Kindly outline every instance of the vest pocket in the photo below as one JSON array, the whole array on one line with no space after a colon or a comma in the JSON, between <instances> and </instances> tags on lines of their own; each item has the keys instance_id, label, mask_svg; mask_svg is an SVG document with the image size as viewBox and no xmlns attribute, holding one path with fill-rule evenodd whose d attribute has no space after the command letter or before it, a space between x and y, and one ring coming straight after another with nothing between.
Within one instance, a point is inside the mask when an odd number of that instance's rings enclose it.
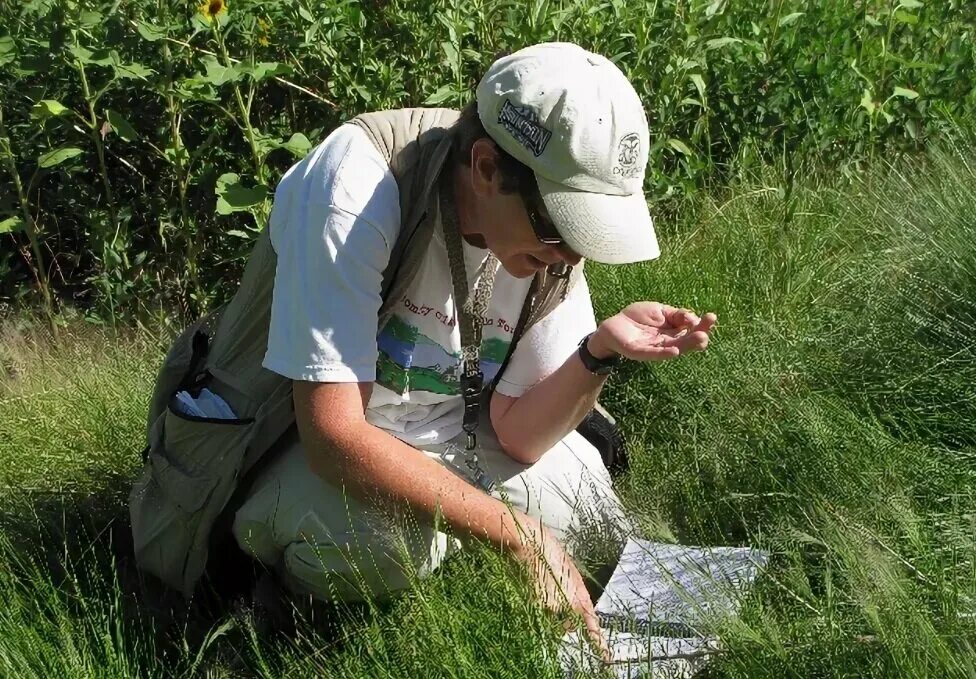
<instances>
[{"instance_id":1,"label":"vest pocket","mask_svg":"<svg viewBox=\"0 0 976 679\"><path fill-rule=\"evenodd\" d=\"M147 463L130 496L130 509L137 560L140 566L189 596L206 563L210 531L234 489L241 466L255 430L255 419L220 419L189 416L175 411L172 400L152 427Z\"/></svg>"},{"instance_id":2,"label":"vest pocket","mask_svg":"<svg viewBox=\"0 0 976 679\"><path fill-rule=\"evenodd\" d=\"M252 432L253 418L241 419L223 419L196 417L175 412L171 403L163 415L164 419L160 440L161 445L151 447L149 457L156 481L163 492L183 511L193 512L199 509L208 499L215 486L235 476Z\"/></svg>"}]
</instances>

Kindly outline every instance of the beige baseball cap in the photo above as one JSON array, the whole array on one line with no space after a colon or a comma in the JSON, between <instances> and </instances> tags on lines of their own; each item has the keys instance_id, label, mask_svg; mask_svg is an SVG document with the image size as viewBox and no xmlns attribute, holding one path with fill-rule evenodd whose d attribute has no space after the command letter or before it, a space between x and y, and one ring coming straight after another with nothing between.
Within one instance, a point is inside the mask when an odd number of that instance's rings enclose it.
<instances>
[{"instance_id":1,"label":"beige baseball cap","mask_svg":"<svg viewBox=\"0 0 976 679\"><path fill-rule=\"evenodd\" d=\"M494 62L477 87L478 113L486 131L504 150L534 171L547 211L564 241L581 256L601 263L620 264L657 258L660 253L651 217L642 188L649 147L648 125L642 104L631 83L611 61L571 43L544 43L525 48Z\"/></svg>"}]
</instances>

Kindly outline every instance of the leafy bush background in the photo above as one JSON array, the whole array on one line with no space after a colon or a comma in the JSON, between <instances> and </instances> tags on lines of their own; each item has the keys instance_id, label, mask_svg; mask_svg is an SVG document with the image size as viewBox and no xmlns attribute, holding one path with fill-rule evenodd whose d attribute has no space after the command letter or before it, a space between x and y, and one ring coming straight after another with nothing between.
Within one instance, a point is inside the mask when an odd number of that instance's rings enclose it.
<instances>
[{"instance_id":1,"label":"leafy bush background","mask_svg":"<svg viewBox=\"0 0 976 679\"><path fill-rule=\"evenodd\" d=\"M0 263L0 300L57 309L59 299L84 307L92 319L167 318L174 308L193 316L231 295L249 247L269 211L271 191L282 172L339 123L365 110L421 105L461 106L496 53L547 40L570 40L611 57L627 73L645 102L653 139L646 186L661 215L673 211L673 202L773 162L789 215L794 181L819 162L850 171L880 151L915 151L976 108L973 1L864 0L733 2L718 0L595 1L295 0L208 2L205 9L173 0L140 3L32 0L0 4Z\"/></svg>"}]
</instances>

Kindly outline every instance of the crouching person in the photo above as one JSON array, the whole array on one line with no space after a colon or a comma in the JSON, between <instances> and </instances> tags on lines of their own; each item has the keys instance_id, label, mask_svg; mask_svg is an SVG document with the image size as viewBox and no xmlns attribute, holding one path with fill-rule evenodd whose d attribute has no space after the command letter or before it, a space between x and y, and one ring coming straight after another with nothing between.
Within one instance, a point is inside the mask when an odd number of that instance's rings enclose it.
<instances>
[{"instance_id":1,"label":"crouching person","mask_svg":"<svg viewBox=\"0 0 976 679\"><path fill-rule=\"evenodd\" d=\"M219 478L252 476L241 498L225 480L214 485L240 549L277 572L287 587L323 600L345 600L387 594L407 585L407 573L430 573L455 546L437 522L462 539L486 540L527 563L548 606L575 608L595 635L599 627L577 562L589 534L619 539L631 530L599 454L575 429L595 404L606 378L621 359L665 360L706 346L715 318L653 302L636 302L597 325L582 270L583 258L613 265L656 258L659 252L642 185L649 144L646 118L634 88L610 61L568 43L532 46L495 62L481 81L474 102L462 111L413 109L365 114L342 126L285 175L277 189L270 224L250 261L239 293L222 313L202 364L189 372L190 391L208 382L240 414L268 418L270 399L291 396L295 428L276 428L273 445L244 445L239 462L222 466ZM237 347L245 334L263 351L259 366L231 369L249 353ZM185 588L194 582L184 562L180 575ZM397 517L409 519L414 529L399 532ZM253 465L258 447L266 463Z\"/></svg>"}]
</instances>

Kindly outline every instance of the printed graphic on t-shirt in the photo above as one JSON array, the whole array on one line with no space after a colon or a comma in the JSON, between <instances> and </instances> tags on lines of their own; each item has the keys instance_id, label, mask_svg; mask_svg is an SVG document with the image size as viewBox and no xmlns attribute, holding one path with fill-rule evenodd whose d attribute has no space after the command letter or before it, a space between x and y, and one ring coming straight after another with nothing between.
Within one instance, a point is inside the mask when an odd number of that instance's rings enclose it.
<instances>
[{"instance_id":1,"label":"printed graphic on t-shirt","mask_svg":"<svg viewBox=\"0 0 976 679\"><path fill-rule=\"evenodd\" d=\"M393 314L377 337L378 354L376 383L400 395L422 391L451 396L459 395L460 353L448 352L445 348L398 315ZM487 338L482 341L480 352L480 367L485 376L486 383L493 380L507 354L510 342L497 338Z\"/></svg>"}]
</instances>

